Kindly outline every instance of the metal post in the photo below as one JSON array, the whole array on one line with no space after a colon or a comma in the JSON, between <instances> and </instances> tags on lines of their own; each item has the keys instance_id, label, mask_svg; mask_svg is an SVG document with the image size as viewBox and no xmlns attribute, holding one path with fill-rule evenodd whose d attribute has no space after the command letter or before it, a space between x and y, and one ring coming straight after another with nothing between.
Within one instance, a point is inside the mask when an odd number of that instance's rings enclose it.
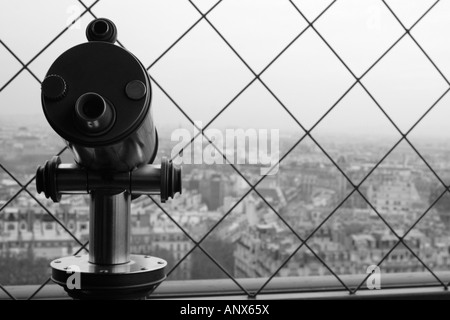
<instances>
[{"instance_id":1,"label":"metal post","mask_svg":"<svg viewBox=\"0 0 450 320\"><path fill-rule=\"evenodd\" d=\"M99 265L112 265L128 263L130 260L130 208L131 198L128 192L112 195L102 191L92 191L90 198L90 227L89 262Z\"/></svg>"}]
</instances>

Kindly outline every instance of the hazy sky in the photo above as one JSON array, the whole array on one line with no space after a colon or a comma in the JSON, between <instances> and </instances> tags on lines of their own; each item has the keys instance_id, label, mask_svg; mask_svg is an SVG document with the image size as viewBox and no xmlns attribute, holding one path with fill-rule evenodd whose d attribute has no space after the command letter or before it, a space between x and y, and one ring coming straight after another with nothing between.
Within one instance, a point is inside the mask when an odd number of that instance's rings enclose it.
<instances>
[{"instance_id":1,"label":"hazy sky","mask_svg":"<svg viewBox=\"0 0 450 320\"><path fill-rule=\"evenodd\" d=\"M206 21L202 21L149 71L152 76L194 120L206 123L255 77L227 46ZM306 128L310 128L355 81L353 77L313 30L309 28L260 78ZM284 47L306 27L307 23L287 0L224 0L207 16L210 20L255 72L259 73ZM410 38L406 37L361 81L402 130L406 131L449 86ZM403 29L380 0L339 0L314 25L357 76L361 76L368 67L403 34ZM201 16L187 0L143 0L137 1L101 0L92 10L97 16L111 18L118 27L120 41L148 66L188 28ZM37 1L33 0L5 0L0 3L0 39L12 49L23 62L28 62L73 19L84 10L81 4L74 0ZM214 122L213 127L238 127L277 128L283 131L301 130L258 79ZM354 133L358 135L397 132L363 89L358 84L314 131L324 133ZM450 80L450 0L442 0L413 30L412 34L443 72ZM39 83L25 71L0 93L0 118L5 121L12 114L24 114L36 116L36 122L45 122L41 111ZM85 42L85 27L93 18L87 13L75 27L66 32L53 45L30 64L30 68L41 80L57 56L74 45ZM450 97L446 96L412 134L419 135L449 135ZM154 84L153 110L158 125L189 126L188 121ZM408 29L432 4L433 0L387 0ZM0 45L0 88L22 67L13 56ZM331 1L325 0L299 0L294 1L309 20L313 20ZM204 12L216 2L211 0L194 1ZM84 1L88 6L92 1Z\"/></svg>"}]
</instances>

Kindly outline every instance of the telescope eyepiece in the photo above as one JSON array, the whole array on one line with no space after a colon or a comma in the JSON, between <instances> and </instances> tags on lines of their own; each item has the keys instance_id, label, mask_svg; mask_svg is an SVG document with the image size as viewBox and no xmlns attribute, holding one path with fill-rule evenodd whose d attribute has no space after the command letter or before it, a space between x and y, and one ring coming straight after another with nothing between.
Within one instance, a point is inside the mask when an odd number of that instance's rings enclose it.
<instances>
[{"instance_id":1,"label":"telescope eyepiece","mask_svg":"<svg viewBox=\"0 0 450 320\"><path fill-rule=\"evenodd\" d=\"M83 134L90 135L101 134L107 131L113 125L115 113L113 107L100 95L96 93L91 92L81 95L77 100L75 106L75 116L79 129Z\"/></svg>"}]
</instances>

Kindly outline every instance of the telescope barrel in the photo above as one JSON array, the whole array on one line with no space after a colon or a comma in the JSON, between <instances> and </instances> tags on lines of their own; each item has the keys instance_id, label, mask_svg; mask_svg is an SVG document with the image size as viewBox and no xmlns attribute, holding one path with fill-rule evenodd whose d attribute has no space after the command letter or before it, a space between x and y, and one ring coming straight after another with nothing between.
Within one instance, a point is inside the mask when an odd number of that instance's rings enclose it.
<instances>
[{"instance_id":1,"label":"telescope barrel","mask_svg":"<svg viewBox=\"0 0 450 320\"><path fill-rule=\"evenodd\" d=\"M89 169L107 171L129 171L154 161L158 146L156 129L153 122L151 104L152 91L149 77L146 70L136 57L126 50L109 42L92 41L74 47L65 52L52 64L42 85L42 104L45 116L52 127L64 140L73 153L78 164Z\"/></svg>"}]
</instances>

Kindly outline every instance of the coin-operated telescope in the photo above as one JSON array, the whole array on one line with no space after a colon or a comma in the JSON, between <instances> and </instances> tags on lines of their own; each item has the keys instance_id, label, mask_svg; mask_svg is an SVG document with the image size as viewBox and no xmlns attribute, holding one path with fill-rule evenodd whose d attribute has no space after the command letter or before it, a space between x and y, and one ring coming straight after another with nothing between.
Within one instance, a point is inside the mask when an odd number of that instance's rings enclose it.
<instances>
[{"instance_id":1,"label":"coin-operated telescope","mask_svg":"<svg viewBox=\"0 0 450 320\"><path fill-rule=\"evenodd\" d=\"M88 42L74 47L65 52L52 64L42 85L42 104L45 115L50 125L63 139L74 156L75 164L65 164L56 156L37 169L36 184L38 193L44 192L46 197L58 202L63 194L75 194L86 193L90 195L89 255L80 255L60 258L51 262L52 280L63 287L71 297L78 299L142 299L159 283L165 279L166 261L157 257L130 254L130 208L131 200L141 195L160 195L162 203L181 190L181 169L173 165L171 161L163 158L160 165L152 165L157 153L158 145L157 131L153 122L151 103L152 94L150 78L141 62L130 52L114 44L117 37L117 29L111 21L103 18L91 21L86 30ZM68 283L73 272L79 272L79 288Z\"/></svg>"}]
</instances>

